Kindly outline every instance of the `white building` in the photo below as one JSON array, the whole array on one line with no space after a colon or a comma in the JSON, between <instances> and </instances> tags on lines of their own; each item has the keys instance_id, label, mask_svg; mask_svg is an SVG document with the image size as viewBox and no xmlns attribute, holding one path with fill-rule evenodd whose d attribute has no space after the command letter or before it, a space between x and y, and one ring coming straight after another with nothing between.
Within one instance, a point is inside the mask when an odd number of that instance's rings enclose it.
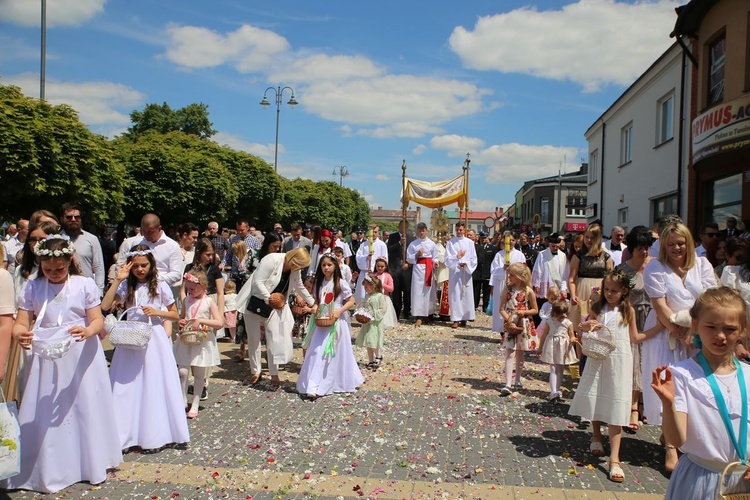
<instances>
[{"instance_id":1,"label":"white building","mask_svg":"<svg viewBox=\"0 0 750 500\"><path fill-rule=\"evenodd\" d=\"M685 217L687 209L687 171L690 136L689 104L691 63L676 42L642 75L590 126L585 135L588 142L589 156L586 220L590 223L598 219L602 222L604 234L608 234L614 224L628 229L638 225L650 225L664 213L677 213Z\"/></svg>"}]
</instances>

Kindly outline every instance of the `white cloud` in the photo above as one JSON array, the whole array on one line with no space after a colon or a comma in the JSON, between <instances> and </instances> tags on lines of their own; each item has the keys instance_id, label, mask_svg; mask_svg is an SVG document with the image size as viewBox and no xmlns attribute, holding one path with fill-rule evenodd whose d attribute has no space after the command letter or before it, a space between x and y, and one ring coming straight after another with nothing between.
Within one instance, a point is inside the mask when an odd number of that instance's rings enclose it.
<instances>
[{"instance_id":1,"label":"white cloud","mask_svg":"<svg viewBox=\"0 0 750 500\"><path fill-rule=\"evenodd\" d=\"M676 20L674 8L681 3L668 0L644 1L625 3L612 0L580 0L556 10L539 11L534 7L526 7L506 13L480 17L472 30L460 26L455 28L449 40L450 47L461 59L465 66L474 69L527 74L561 81L570 80L582 85L586 91L595 91L608 84L628 85L674 42L668 37Z\"/></svg>"},{"instance_id":2,"label":"white cloud","mask_svg":"<svg viewBox=\"0 0 750 500\"><path fill-rule=\"evenodd\" d=\"M169 39L166 54L167 59L185 68L201 68L214 67L226 64L233 66L240 72L245 73L262 71L277 60L278 55L288 51L290 45L285 38L271 31L244 25L233 32L222 34L206 28L191 26L169 26L165 32Z\"/></svg>"},{"instance_id":3,"label":"white cloud","mask_svg":"<svg viewBox=\"0 0 750 500\"><path fill-rule=\"evenodd\" d=\"M0 33L0 47L8 48L12 46L12 50L0 50L0 62L18 61L27 60L34 60L38 61L40 58L40 48L37 46L30 46L25 39L11 37Z\"/></svg>"},{"instance_id":4,"label":"white cloud","mask_svg":"<svg viewBox=\"0 0 750 500\"><path fill-rule=\"evenodd\" d=\"M421 137L428 134L440 134L444 123L491 108L495 103L485 104L483 100L491 91L463 81L403 74L393 74L366 57L358 55L331 55L306 51L292 52L290 45L285 38L269 30L244 25L236 31L224 34L196 26L172 26L167 29L168 47L165 55L170 61L187 68L202 68L230 65L243 74L253 73L264 77L270 82L283 82L294 87L297 100L305 111L331 121L341 123L341 133L346 137L361 135L380 138L401 137Z\"/></svg>"},{"instance_id":5,"label":"white cloud","mask_svg":"<svg viewBox=\"0 0 750 500\"><path fill-rule=\"evenodd\" d=\"M430 141L430 146L434 149L447 151L448 156L460 156L469 153L473 154L480 150L484 145L484 141L478 138L450 134L433 137Z\"/></svg>"},{"instance_id":6,"label":"white cloud","mask_svg":"<svg viewBox=\"0 0 750 500\"><path fill-rule=\"evenodd\" d=\"M376 180L381 181L389 181L390 177L384 174L377 174L375 177Z\"/></svg>"},{"instance_id":7,"label":"white cloud","mask_svg":"<svg viewBox=\"0 0 750 500\"><path fill-rule=\"evenodd\" d=\"M424 153L428 149L426 145L422 144L416 146L412 151L413 154L418 156Z\"/></svg>"},{"instance_id":8,"label":"white cloud","mask_svg":"<svg viewBox=\"0 0 750 500\"><path fill-rule=\"evenodd\" d=\"M496 184L513 184L522 183L528 180L557 174L561 163L567 157L568 161L578 157L578 150L574 147L543 145L539 146L514 143L499 145L493 145L472 156L472 168L480 166L486 168L484 179L487 183ZM572 169L568 163L568 170Z\"/></svg>"},{"instance_id":9,"label":"white cloud","mask_svg":"<svg viewBox=\"0 0 750 500\"><path fill-rule=\"evenodd\" d=\"M470 196L469 205L469 209L475 211L494 211L496 207L500 207L500 203L496 200L491 200L472 198Z\"/></svg>"},{"instance_id":10,"label":"white cloud","mask_svg":"<svg viewBox=\"0 0 750 500\"><path fill-rule=\"evenodd\" d=\"M111 136L124 131L131 123L129 115L131 111L144 103L147 96L128 86L112 82L63 82L47 79L45 89L46 99L52 104L67 104L71 106L78 112L80 120L96 132ZM39 96L39 75L32 73L23 73L4 78L2 83L19 86L27 96Z\"/></svg>"},{"instance_id":11,"label":"white cloud","mask_svg":"<svg viewBox=\"0 0 750 500\"><path fill-rule=\"evenodd\" d=\"M60 26L78 26L104 11L105 0L47 0L46 11L46 24L48 28ZM0 22L7 22L24 26L37 27L41 25L41 10L39 1L27 0L0 0L0 11L1 15Z\"/></svg>"},{"instance_id":12,"label":"white cloud","mask_svg":"<svg viewBox=\"0 0 750 500\"><path fill-rule=\"evenodd\" d=\"M265 145L246 141L238 135L219 131L211 138L217 143L228 146L233 149L246 152L262 158L272 163L274 156L274 148L275 144L269 144ZM279 143L279 151L281 154L284 150L283 146Z\"/></svg>"}]
</instances>

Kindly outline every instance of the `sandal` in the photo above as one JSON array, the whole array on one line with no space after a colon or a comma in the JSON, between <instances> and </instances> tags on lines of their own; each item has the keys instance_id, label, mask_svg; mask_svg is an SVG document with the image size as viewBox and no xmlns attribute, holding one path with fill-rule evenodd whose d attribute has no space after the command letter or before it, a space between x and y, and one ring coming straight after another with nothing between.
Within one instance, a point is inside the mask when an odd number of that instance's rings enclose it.
<instances>
[{"instance_id":1,"label":"sandal","mask_svg":"<svg viewBox=\"0 0 750 500\"><path fill-rule=\"evenodd\" d=\"M595 456L599 457L604 455L604 449L603 445L601 441L597 441L593 440L590 443L590 453Z\"/></svg>"},{"instance_id":2,"label":"sandal","mask_svg":"<svg viewBox=\"0 0 750 500\"><path fill-rule=\"evenodd\" d=\"M261 379L262 378L262 374L254 374L248 379L247 384L250 385L254 385L258 383Z\"/></svg>"},{"instance_id":3,"label":"sandal","mask_svg":"<svg viewBox=\"0 0 750 500\"><path fill-rule=\"evenodd\" d=\"M620 467L620 463L616 461L610 461L609 466L609 471L608 476L611 481L618 483L624 482L624 470Z\"/></svg>"},{"instance_id":4,"label":"sandal","mask_svg":"<svg viewBox=\"0 0 750 500\"><path fill-rule=\"evenodd\" d=\"M633 433L637 432L640 428L640 423L638 420L638 414L639 414L638 410L631 410L630 421L629 425L625 428L628 432ZM635 413L636 417L635 422L633 422L633 418L632 418Z\"/></svg>"}]
</instances>

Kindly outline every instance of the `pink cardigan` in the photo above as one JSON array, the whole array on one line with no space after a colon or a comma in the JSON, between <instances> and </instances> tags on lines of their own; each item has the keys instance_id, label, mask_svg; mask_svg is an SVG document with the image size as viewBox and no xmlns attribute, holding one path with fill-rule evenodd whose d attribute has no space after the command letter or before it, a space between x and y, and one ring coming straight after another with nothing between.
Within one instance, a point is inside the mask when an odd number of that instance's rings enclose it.
<instances>
[{"instance_id":1,"label":"pink cardigan","mask_svg":"<svg viewBox=\"0 0 750 500\"><path fill-rule=\"evenodd\" d=\"M384 295L389 296L392 291L394 290L394 286L392 277L387 271L382 274L377 276L381 281Z\"/></svg>"}]
</instances>

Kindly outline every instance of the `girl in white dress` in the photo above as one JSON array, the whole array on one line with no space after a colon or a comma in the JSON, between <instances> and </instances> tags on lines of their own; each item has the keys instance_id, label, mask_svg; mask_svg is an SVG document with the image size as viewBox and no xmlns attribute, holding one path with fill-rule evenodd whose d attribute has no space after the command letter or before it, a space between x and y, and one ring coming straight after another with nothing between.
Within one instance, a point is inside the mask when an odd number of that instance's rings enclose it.
<instances>
[{"instance_id":1,"label":"girl in white dress","mask_svg":"<svg viewBox=\"0 0 750 500\"><path fill-rule=\"evenodd\" d=\"M671 224L664 229L660 239L659 256L647 264L644 273L644 288L651 300L653 307L644 324L644 330L650 330L659 324L666 325L660 332L642 343L641 354L642 373L649 374L659 366L672 364L688 358L694 354L694 350L683 335L686 331L670 322L670 316L681 311L689 310L702 291L717 284L713 268L705 257L697 257L695 253L693 239L689 229L681 224ZM661 401L649 385L644 383L643 389L644 413L650 425L661 425ZM674 445L666 441L665 469L672 471L676 465L678 458Z\"/></svg>"},{"instance_id":2,"label":"girl in white dress","mask_svg":"<svg viewBox=\"0 0 750 500\"><path fill-rule=\"evenodd\" d=\"M351 334L347 323L348 310L354 306L354 298L350 285L343 280L334 254L324 254L319 260L314 287L315 302L311 326L315 324L315 317L329 317L335 320L334 325L327 327L315 327L314 331L306 336L303 346L307 351L297 382L297 389L299 393L311 399L337 392L353 392L365 381L354 356L351 344Z\"/></svg>"},{"instance_id":3,"label":"girl in white dress","mask_svg":"<svg viewBox=\"0 0 750 500\"><path fill-rule=\"evenodd\" d=\"M747 307L738 292L725 287L708 289L698 297L691 309L693 341L701 349L697 355L668 367L660 366L652 374L652 387L663 404L662 429L667 440L680 448L683 453L670 479L666 495L667 500L697 500L719 498L722 473L731 462L742 462L729 471L722 494L750 492L750 470L747 466L748 448L747 426L749 406L747 393L750 386L750 367L738 361L733 354L734 347L746 334L748 326Z\"/></svg>"},{"instance_id":4,"label":"girl in white dress","mask_svg":"<svg viewBox=\"0 0 750 500\"><path fill-rule=\"evenodd\" d=\"M567 301L556 301L554 302L546 302L545 306L549 304L551 309L548 317L544 319L539 329L540 345L538 352L541 356L541 361L550 365L550 375L549 379L550 391L549 400L553 402L561 402L563 398L561 388L563 374L565 366L573 364L578 361L574 347L577 342L572 323L567 319L568 305Z\"/></svg>"},{"instance_id":5,"label":"girl in white dress","mask_svg":"<svg viewBox=\"0 0 750 500\"><path fill-rule=\"evenodd\" d=\"M93 279L82 277L73 257L76 247L64 236L54 234L34 245L34 252L40 260L41 275L26 283L19 297L17 318L12 331L14 339L31 354L26 357L27 380L18 419L21 429L21 473L0 483L0 487L10 489L26 489L46 493L55 492L82 480L95 484L106 480L107 469L119 465L122 461L120 441L113 429L116 420L105 357L97 334L104 327L100 306L100 291Z\"/></svg>"},{"instance_id":6,"label":"girl in white dress","mask_svg":"<svg viewBox=\"0 0 750 500\"><path fill-rule=\"evenodd\" d=\"M200 398L205 382L207 368L220 365L219 353L214 330L223 326L223 319L217 305L207 293L207 277L205 272L200 270L192 270L184 275L184 282L187 295L184 301L179 323L180 329L184 329L189 322L189 330L203 330L208 336L198 345L190 345L182 341L179 335L174 344L174 354L179 370L180 381L182 385L183 400L187 406L187 387L188 373L191 368L194 379L194 388L192 402L186 417L192 419L198 416Z\"/></svg>"},{"instance_id":7,"label":"girl in white dress","mask_svg":"<svg viewBox=\"0 0 750 500\"><path fill-rule=\"evenodd\" d=\"M591 453L596 456L602 456L605 452L602 444L601 423L607 422L610 446L609 480L616 482L624 482L624 473L620 465L619 453L623 426L628 426L630 418L633 360L631 342L637 342L638 336L634 310L629 302L630 279L623 271L613 271L602 282L602 291L600 301L592 305L590 317L580 325L583 332L594 332L598 335L610 335L615 343L615 350L605 359L588 358L580 381L569 410L569 414L593 421L593 434L590 446Z\"/></svg>"},{"instance_id":8,"label":"girl in white dress","mask_svg":"<svg viewBox=\"0 0 750 500\"><path fill-rule=\"evenodd\" d=\"M145 449L157 449L171 443L188 443L189 434L184 412L184 403L181 393L180 379L172 350L171 341L163 326L164 320L177 321L179 316L170 287L163 282L158 282L158 273L151 249L145 245L135 245L127 255L127 262L119 267L115 280L102 301L102 308L108 310L118 303L132 309L128 311L127 320L149 322L152 326L152 335L145 349L116 348L109 371L122 450L136 446Z\"/></svg>"}]
</instances>

